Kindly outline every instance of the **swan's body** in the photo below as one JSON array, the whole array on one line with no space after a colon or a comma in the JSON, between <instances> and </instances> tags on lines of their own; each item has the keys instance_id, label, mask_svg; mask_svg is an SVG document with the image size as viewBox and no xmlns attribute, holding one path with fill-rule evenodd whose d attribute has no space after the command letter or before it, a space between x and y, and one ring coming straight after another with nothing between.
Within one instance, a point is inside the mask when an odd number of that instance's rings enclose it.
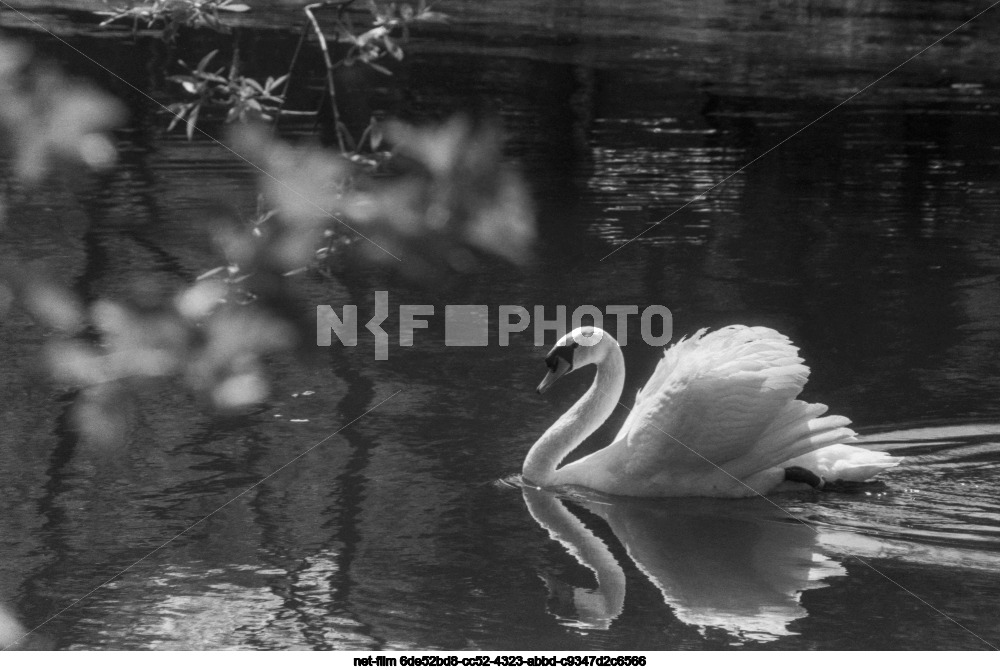
<instances>
[{"instance_id":1,"label":"swan's body","mask_svg":"<svg viewBox=\"0 0 1000 670\"><path fill-rule=\"evenodd\" d=\"M805 472L820 481L863 481L898 463L900 458L844 444L855 439L846 416L822 416L828 407L797 400L810 374L792 343L777 331L760 327L731 326L709 333L703 330L669 348L645 387L639 391L623 427L609 446L560 468L559 464L609 417L619 401L624 385L624 358L615 338L597 328L583 327L561 338L545 360L550 370L539 391L569 371L593 363L598 367L594 382L584 396L540 437L525 458L523 475L530 482L543 487L580 486L612 494L643 497L678 496L746 497L771 492L786 481L788 472Z\"/></svg>"}]
</instances>

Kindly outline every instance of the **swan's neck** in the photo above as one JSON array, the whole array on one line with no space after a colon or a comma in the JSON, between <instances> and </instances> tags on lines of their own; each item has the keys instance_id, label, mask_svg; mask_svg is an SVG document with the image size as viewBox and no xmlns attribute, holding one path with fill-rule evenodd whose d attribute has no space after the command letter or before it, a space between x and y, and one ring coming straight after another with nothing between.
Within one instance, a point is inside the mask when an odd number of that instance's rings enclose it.
<instances>
[{"instance_id":1,"label":"swan's neck","mask_svg":"<svg viewBox=\"0 0 1000 670\"><path fill-rule=\"evenodd\" d=\"M606 355L597 365L597 370L593 383L585 394L542 435L529 451L523 466L523 474L526 479L539 486L552 485L558 464L608 419L615 408L623 389L625 372L623 355L617 342L610 338L610 346Z\"/></svg>"},{"instance_id":2,"label":"swan's neck","mask_svg":"<svg viewBox=\"0 0 1000 670\"><path fill-rule=\"evenodd\" d=\"M549 493L526 487L522 489L527 507L534 519L582 565L592 571L597 581L597 589L593 591L580 588L574 589L573 598L578 620L588 626L606 630L615 619L622 613L626 590L625 574L617 560L604 543L567 509L563 502Z\"/></svg>"}]
</instances>

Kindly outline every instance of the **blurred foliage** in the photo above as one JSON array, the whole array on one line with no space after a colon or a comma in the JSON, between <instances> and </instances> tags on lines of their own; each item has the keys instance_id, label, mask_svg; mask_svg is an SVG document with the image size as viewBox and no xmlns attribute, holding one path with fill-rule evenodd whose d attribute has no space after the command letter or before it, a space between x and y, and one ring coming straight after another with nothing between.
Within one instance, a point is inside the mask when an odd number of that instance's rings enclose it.
<instances>
[{"instance_id":1,"label":"blurred foliage","mask_svg":"<svg viewBox=\"0 0 1000 670\"><path fill-rule=\"evenodd\" d=\"M162 38L166 41L174 40L179 30L184 27L197 28L203 27L222 32L229 32L230 28L223 20L220 12L240 13L251 10L248 5L230 0L147 0L138 2L133 1L122 4L115 4L110 10L97 13L109 17L100 24L104 26L123 20L131 21L133 32L137 32L141 23L148 29L160 25ZM108 0L104 0L105 4L111 4Z\"/></svg>"},{"instance_id":2,"label":"blurred foliage","mask_svg":"<svg viewBox=\"0 0 1000 670\"><path fill-rule=\"evenodd\" d=\"M15 644L24 636L26 632L12 615L0 603L0 651Z\"/></svg>"},{"instance_id":3,"label":"blurred foliage","mask_svg":"<svg viewBox=\"0 0 1000 670\"><path fill-rule=\"evenodd\" d=\"M15 158L15 171L23 179L36 182L57 167L71 167L81 164L94 170L112 166L116 158L115 144L107 131L121 124L125 117L123 105L89 85L69 78L56 69L33 58L30 50L19 43L0 41L0 126L7 129L4 139Z\"/></svg>"},{"instance_id":4,"label":"blurred foliage","mask_svg":"<svg viewBox=\"0 0 1000 670\"><path fill-rule=\"evenodd\" d=\"M352 253L426 284L451 273L474 272L483 253L517 262L525 258L534 236L533 212L527 188L517 171L503 160L501 133L496 124L457 116L441 124L423 126L374 121L351 149L289 144L259 124L242 125L230 135L230 144L261 171L257 216L248 222L225 210L204 213L221 264L180 289L139 281L121 299L98 298L87 304L38 265L13 259L0 269L0 317L17 303L45 330L44 360L55 383L77 391L69 417L82 440L108 449L127 443L136 419L135 391L157 380L174 380L219 411L239 411L266 400L269 390L266 362L278 352L313 352L314 310L300 299L295 276L305 271L329 272ZM21 44L0 40L0 130L13 178L35 183L67 167L110 168L115 160L113 129L125 121L123 106L97 89L69 78L37 59ZM210 53L186 74L171 78L197 99L174 108L191 136L203 107L223 107L231 119L266 121L275 114L285 77L260 82L240 74L237 48L229 68L210 69L217 52ZM396 57L392 35L420 15L438 21L426 6L392 5L377 9L374 27L352 41L337 66L366 61L362 54ZM239 7L227 3L143 2L182 25L196 24L198 14L184 13L193 5L201 13ZM151 20L137 2L127 8L133 18Z\"/></svg>"},{"instance_id":5,"label":"blurred foliage","mask_svg":"<svg viewBox=\"0 0 1000 670\"><path fill-rule=\"evenodd\" d=\"M532 205L520 173L503 162L501 133L496 123L475 123L463 116L456 116L440 126L417 127L399 122L387 123L384 135L394 151L386 165L387 175L362 180L344 207L345 216L368 234L374 241L406 259L412 273L433 273L442 262L452 271L471 272L478 264L470 250L478 250L519 262L524 259L534 238L535 225ZM384 261L385 257L366 247L369 257Z\"/></svg>"},{"instance_id":6,"label":"blurred foliage","mask_svg":"<svg viewBox=\"0 0 1000 670\"><path fill-rule=\"evenodd\" d=\"M251 128L234 136L236 150L263 169L260 188L274 212L266 236L258 226L251 237L228 241L230 262L243 266L249 257L253 266L267 265L291 272L328 255L320 240L336 236L327 231L354 232L363 239L355 246L368 260L397 267L413 279L449 271L470 272L478 265L474 252L486 252L517 263L525 259L534 237L534 215L527 187L516 170L503 162L501 134L494 123L474 123L462 115L437 126L418 127L394 121L384 125L385 140L394 150L382 154L373 171L370 165L344 159L335 152L317 147L295 148Z\"/></svg>"}]
</instances>

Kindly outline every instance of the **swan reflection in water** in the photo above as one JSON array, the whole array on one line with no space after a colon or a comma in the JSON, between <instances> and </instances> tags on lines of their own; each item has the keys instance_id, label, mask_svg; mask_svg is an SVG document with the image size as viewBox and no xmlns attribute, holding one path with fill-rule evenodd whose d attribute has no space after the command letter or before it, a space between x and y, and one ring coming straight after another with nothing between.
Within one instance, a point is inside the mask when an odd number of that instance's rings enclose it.
<instances>
[{"instance_id":1,"label":"swan reflection in water","mask_svg":"<svg viewBox=\"0 0 1000 670\"><path fill-rule=\"evenodd\" d=\"M597 497L589 491L584 497L572 497L571 502L602 518L640 571L652 582L680 621L700 627L721 628L744 640L772 640L789 634L788 624L808 614L798 601L802 591L825 587L824 579L847 574L842 565L816 551L817 533L793 519L781 518L780 513L766 501L747 501L735 506L730 502L707 499L647 500ZM626 573L608 546L571 511L565 498L551 492L523 486L522 490L529 512L551 537L564 546L578 563L595 574L597 589L571 586L551 577L542 577L561 611L553 613L573 627L606 630L623 610L626 591Z\"/></svg>"}]
</instances>

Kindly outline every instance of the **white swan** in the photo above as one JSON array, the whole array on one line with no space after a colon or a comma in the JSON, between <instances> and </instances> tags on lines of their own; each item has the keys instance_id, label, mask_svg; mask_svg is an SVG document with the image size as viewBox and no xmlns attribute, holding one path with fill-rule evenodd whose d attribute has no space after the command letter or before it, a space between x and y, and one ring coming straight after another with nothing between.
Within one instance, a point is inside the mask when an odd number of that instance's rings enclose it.
<instances>
[{"instance_id":1,"label":"white swan","mask_svg":"<svg viewBox=\"0 0 1000 670\"><path fill-rule=\"evenodd\" d=\"M529 483L543 487L581 486L611 494L644 497L679 496L744 497L769 493L787 481L804 482L819 488L834 480L863 481L900 462L900 458L843 444L856 438L846 416L823 416L828 406L796 400L810 373L787 336L763 327L730 326L707 334L704 329L668 348L646 386L639 391L630 413L614 441L603 449L559 468L559 464L610 416L621 396L624 380L624 357L615 338L597 327L581 327L561 338L545 359L549 372L537 389L541 394L562 375L592 363L598 368L590 390L539 438L526 456L522 474Z\"/></svg>"}]
</instances>

